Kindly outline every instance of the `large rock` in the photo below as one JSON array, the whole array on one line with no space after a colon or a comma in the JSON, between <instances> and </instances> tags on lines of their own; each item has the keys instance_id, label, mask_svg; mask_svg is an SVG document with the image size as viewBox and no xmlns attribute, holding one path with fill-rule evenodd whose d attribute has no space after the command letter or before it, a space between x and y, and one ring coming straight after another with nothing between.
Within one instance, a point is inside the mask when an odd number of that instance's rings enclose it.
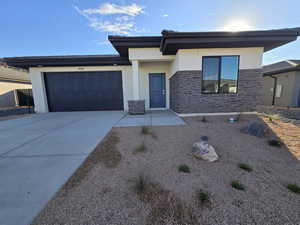
<instances>
[{"instance_id":1,"label":"large rock","mask_svg":"<svg viewBox=\"0 0 300 225\"><path fill-rule=\"evenodd\" d=\"M264 124L259 122L252 122L252 123L246 126L241 129L241 132L244 133L254 136L259 137L263 137L267 136L267 135L269 131L268 127Z\"/></svg>"},{"instance_id":2,"label":"large rock","mask_svg":"<svg viewBox=\"0 0 300 225\"><path fill-rule=\"evenodd\" d=\"M212 162L218 160L218 156L215 151L214 147L211 145L206 141L200 141L202 142L197 142L193 144L193 149L192 153L194 157L205 160L205 161Z\"/></svg>"}]
</instances>

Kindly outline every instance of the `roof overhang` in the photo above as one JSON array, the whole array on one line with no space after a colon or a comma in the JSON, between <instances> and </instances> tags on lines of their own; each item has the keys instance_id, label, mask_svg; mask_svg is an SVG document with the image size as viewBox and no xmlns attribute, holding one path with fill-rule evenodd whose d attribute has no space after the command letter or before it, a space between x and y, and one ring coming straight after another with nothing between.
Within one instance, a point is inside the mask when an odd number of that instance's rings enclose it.
<instances>
[{"instance_id":1,"label":"roof overhang","mask_svg":"<svg viewBox=\"0 0 300 225\"><path fill-rule=\"evenodd\" d=\"M300 65L295 67L290 68L286 68L272 71L266 72L263 73L263 76L270 76L279 74L284 73L296 71L300 71Z\"/></svg>"},{"instance_id":2,"label":"roof overhang","mask_svg":"<svg viewBox=\"0 0 300 225\"><path fill-rule=\"evenodd\" d=\"M27 69L31 67L49 67L53 66L57 67L68 66L100 66L123 65L131 65L131 64L127 57L121 57L118 55L89 55L85 56L43 56L21 57L13 57L3 58L2 61L9 66Z\"/></svg>"},{"instance_id":3,"label":"roof overhang","mask_svg":"<svg viewBox=\"0 0 300 225\"><path fill-rule=\"evenodd\" d=\"M162 31L162 36L142 36L138 37L116 36L109 36L108 38L116 50L118 51L119 55L103 55L59 56L43 56L21 57L12 57L0 59L0 63L3 62L9 66L27 69L31 67L36 67L53 66L57 67L62 66L98 66L121 65L129 65L131 64L128 58L128 48L159 48L163 56L164 55L175 55L179 49L216 48L230 48L253 47L263 47L265 52L288 43L297 39L300 34L300 28L292 28L290 29L269 30L257 31L229 32L188 32Z\"/></svg>"},{"instance_id":4,"label":"roof overhang","mask_svg":"<svg viewBox=\"0 0 300 225\"><path fill-rule=\"evenodd\" d=\"M263 47L265 52L275 48L288 43L297 39L300 34L300 28L294 28L292 29L269 30L259 31L228 32L185 32L163 31L162 34L162 39L160 48L163 55L173 55L177 53L178 49L208 48L220 48L255 47Z\"/></svg>"},{"instance_id":5,"label":"roof overhang","mask_svg":"<svg viewBox=\"0 0 300 225\"><path fill-rule=\"evenodd\" d=\"M31 81L25 80L14 79L5 77L0 77L0 81L2 82L15 83L27 84L31 84Z\"/></svg>"},{"instance_id":6,"label":"roof overhang","mask_svg":"<svg viewBox=\"0 0 300 225\"><path fill-rule=\"evenodd\" d=\"M159 48L161 43L162 37L160 36L142 36L136 37L118 36L114 36L110 35L109 37L108 35L108 39L121 56L123 56L127 57L128 55L128 49L131 48L152 48L156 47Z\"/></svg>"}]
</instances>

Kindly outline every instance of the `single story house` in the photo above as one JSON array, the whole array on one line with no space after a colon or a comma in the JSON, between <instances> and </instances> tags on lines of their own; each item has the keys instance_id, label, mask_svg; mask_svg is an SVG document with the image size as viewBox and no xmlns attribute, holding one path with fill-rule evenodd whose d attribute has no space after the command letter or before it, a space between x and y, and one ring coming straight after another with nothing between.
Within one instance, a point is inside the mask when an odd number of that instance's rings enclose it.
<instances>
[{"instance_id":1,"label":"single story house","mask_svg":"<svg viewBox=\"0 0 300 225\"><path fill-rule=\"evenodd\" d=\"M8 67L3 64L0 63L0 106L1 108L5 107L13 107L17 105L18 105L18 99L16 96L16 90L19 89L31 89L31 84L30 77L28 71L23 69L17 68L12 68Z\"/></svg>"},{"instance_id":2,"label":"single story house","mask_svg":"<svg viewBox=\"0 0 300 225\"><path fill-rule=\"evenodd\" d=\"M300 35L300 28L287 29L235 32L179 32L164 30L160 36L108 36L109 40L118 53L117 55L48 56L3 58L4 62L11 66L28 69L32 80L35 111L39 113L62 111L100 110L128 110L128 100L133 104L129 107L139 107L143 99L146 109L170 109L179 114L234 112L248 112L255 111L257 106L261 101L262 79L262 61L263 53L293 41Z\"/></svg>"},{"instance_id":3,"label":"single story house","mask_svg":"<svg viewBox=\"0 0 300 225\"><path fill-rule=\"evenodd\" d=\"M288 107L300 107L300 60L287 60L268 65L263 67L263 91L264 89L263 97L263 101L264 105L269 105Z\"/></svg>"}]
</instances>

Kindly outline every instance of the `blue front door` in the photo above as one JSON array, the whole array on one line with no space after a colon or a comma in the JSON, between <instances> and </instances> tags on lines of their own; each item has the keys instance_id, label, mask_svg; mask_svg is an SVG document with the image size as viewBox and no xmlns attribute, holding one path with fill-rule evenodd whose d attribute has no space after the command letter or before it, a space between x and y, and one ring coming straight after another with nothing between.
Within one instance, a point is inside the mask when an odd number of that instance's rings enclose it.
<instances>
[{"instance_id":1,"label":"blue front door","mask_svg":"<svg viewBox=\"0 0 300 225\"><path fill-rule=\"evenodd\" d=\"M165 108L166 106L166 101L165 74L161 73L153 73L149 74L149 92L150 100L150 108Z\"/></svg>"}]
</instances>

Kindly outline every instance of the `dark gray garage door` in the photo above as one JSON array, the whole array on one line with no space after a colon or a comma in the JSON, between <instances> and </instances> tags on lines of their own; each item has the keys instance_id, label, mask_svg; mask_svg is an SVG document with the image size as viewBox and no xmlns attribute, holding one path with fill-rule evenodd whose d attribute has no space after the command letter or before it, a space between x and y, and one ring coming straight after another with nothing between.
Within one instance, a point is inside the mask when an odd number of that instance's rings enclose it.
<instances>
[{"instance_id":1,"label":"dark gray garage door","mask_svg":"<svg viewBox=\"0 0 300 225\"><path fill-rule=\"evenodd\" d=\"M106 110L123 110L122 76L121 71L100 71L98 72L58 72L44 73L45 84L49 109L49 111L83 111Z\"/></svg>"}]
</instances>

